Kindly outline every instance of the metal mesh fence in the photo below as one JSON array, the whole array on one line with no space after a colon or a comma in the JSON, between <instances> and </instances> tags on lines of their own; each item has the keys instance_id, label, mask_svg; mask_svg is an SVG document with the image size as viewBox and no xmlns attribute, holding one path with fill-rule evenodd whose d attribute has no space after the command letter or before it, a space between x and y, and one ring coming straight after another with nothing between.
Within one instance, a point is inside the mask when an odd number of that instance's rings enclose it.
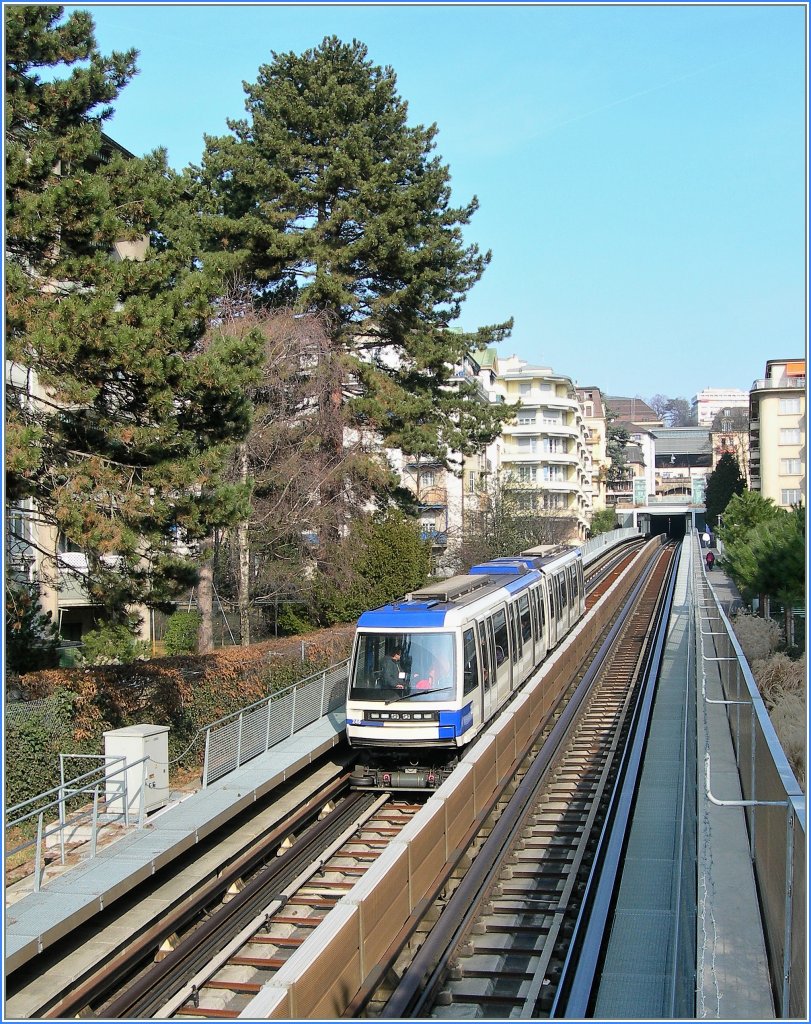
<instances>
[{"instance_id":1,"label":"metal mesh fence","mask_svg":"<svg viewBox=\"0 0 811 1024\"><path fill-rule=\"evenodd\" d=\"M262 753L294 733L345 704L348 665L346 661L298 682L292 686L209 726L206 732L206 749L203 780L205 786Z\"/></svg>"}]
</instances>

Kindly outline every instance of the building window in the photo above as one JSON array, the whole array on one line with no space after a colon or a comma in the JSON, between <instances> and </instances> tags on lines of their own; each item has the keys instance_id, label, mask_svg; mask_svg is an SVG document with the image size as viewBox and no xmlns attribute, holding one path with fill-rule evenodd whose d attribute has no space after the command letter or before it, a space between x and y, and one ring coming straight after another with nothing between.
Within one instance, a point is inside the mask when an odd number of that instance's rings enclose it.
<instances>
[{"instance_id":1,"label":"building window","mask_svg":"<svg viewBox=\"0 0 811 1024\"><path fill-rule=\"evenodd\" d=\"M594 413L593 412L593 403L589 402L584 405L584 417L593 417Z\"/></svg>"},{"instance_id":2,"label":"building window","mask_svg":"<svg viewBox=\"0 0 811 1024\"><path fill-rule=\"evenodd\" d=\"M476 471L468 471L467 488L468 493L474 493L476 489Z\"/></svg>"},{"instance_id":3,"label":"building window","mask_svg":"<svg viewBox=\"0 0 811 1024\"><path fill-rule=\"evenodd\" d=\"M566 474L566 468L562 466L545 466L543 469L543 478L545 481L556 482L563 482L567 479Z\"/></svg>"},{"instance_id":4,"label":"building window","mask_svg":"<svg viewBox=\"0 0 811 1024\"><path fill-rule=\"evenodd\" d=\"M544 410L543 419L544 424L555 425L562 425L562 412L553 410Z\"/></svg>"},{"instance_id":5,"label":"building window","mask_svg":"<svg viewBox=\"0 0 811 1024\"><path fill-rule=\"evenodd\" d=\"M423 470L420 476L421 485L424 487L433 487L435 484L435 472L432 470Z\"/></svg>"},{"instance_id":6,"label":"building window","mask_svg":"<svg viewBox=\"0 0 811 1024\"><path fill-rule=\"evenodd\" d=\"M82 548L74 542L66 537L64 534L60 533L58 537L57 546L57 550L59 554L74 553L82 553Z\"/></svg>"},{"instance_id":7,"label":"building window","mask_svg":"<svg viewBox=\"0 0 811 1024\"><path fill-rule=\"evenodd\" d=\"M781 398L779 401L779 414L799 414L801 410L799 398Z\"/></svg>"},{"instance_id":8,"label":"building window","mask_svg":"<svg viewBox=\"0 0 811 1024\"><path fill-rule=\"evenodd\" d=\"M534 425L536 422L536 415L534 410L530 411L519 412L517 421L519 425Z\"/></svg>"},{"instance_id":9,"label":"building window","mask_svg":"<svg viewBox=\"0 0 811 1024\"><path fill-rule=\"evenodd\" d=\"M520 395L526 395L530 394L532 387L531 382L519 382L519 391Z\"/></svg>"},{"instance_id":10,"label":"building window","mask_svg":"<svg viewBox=\"0 0 811 1024\"><path fill-rule=\"evenodd\" d=\"M801 489L797 488L791 489L781 489L781 505L785 506L798 504L802 501L803 493Z\"/></svg>"},{"instance_id":11,"label":"building window","mask_svg":"<svg viewBox=\"0 0 811 1024\"><path fill-rule=\"evenodd\" d=\"M780 431L780 438L779 443L782 445L799 445L801 442L801 432L799 428L782 428Z\"/></svg>"},{"instance_id":12,"label":"building window","mask_svg":"<svg viewBox=\"0 0 811 1024\"><path fill-rule=\"evenodd\" d=\"M566 454L568 450L565 439L559 438L544 438L543 443L543 450L545 453L556 454Z\"/></svg>"},{"instance_id":13,"label":"building window","mask_svg":"<svg viewBox=\"0 0 811 1024\"><path fill-rule=\"evenodd\" d=\"M535 503L535 496L532 494L519 493L516 497L517 508L521 511L526 512L530 512L534 511Z\"/></svg>"},{"instance_id":14,"label":"building window","mask_svg":"<svg viewBox=\"0 0 811 1024\"><path fill-rule=\"evenodd\" d=\"M522 466L518 468L518 481L521 483L531 483L535 482L537 475L537 466Z\"/></svg>"},{"instance_id":15,"label":"building window","mask_svg":"<svg viewBox=\"0 0 811 1024\"><path fill-rule=\"evenodd\" d=\"M521 454L532 453L536 453L538 449L538 439L535 437L523 437L518 439L518 449Z\"/></svg>"},{"instance_id":16,"label":"building window","mask_svg":"<svg viewBox=\"0 0 811 1024\"><path fill-rule=\"evenodd\" d=\"M780 471L781 475L800 475L803 471L803 463L801 459L793 458L789 459L780 459Z\"/></svg>"}]
</instances>

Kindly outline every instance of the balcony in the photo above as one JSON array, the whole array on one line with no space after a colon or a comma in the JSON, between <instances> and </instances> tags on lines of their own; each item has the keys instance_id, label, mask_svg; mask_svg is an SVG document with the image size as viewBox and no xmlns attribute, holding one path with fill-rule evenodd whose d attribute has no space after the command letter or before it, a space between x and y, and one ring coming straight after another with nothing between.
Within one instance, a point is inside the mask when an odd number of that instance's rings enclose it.
<instances>
[{"instance_id":1,"label":"balcony","mask_svg":"<svg viewBox=\"0 0 811 1024\"><path fill-rule=\"evenodd\" d=\"M446 507L448 502L447 489L443 487L433 486L422 488L418 494L417 501L420 506L426 508L442 508Z\"/></svg>"},{"instance_id":2,"label":"balcony","mask_svg":"<svg viewBox=\"0 0 811 1024\"><path fill-rule=\"evenodd\" d=\"M432 547L445 548L448 542L447 537L447 532L434 529L426 529L421 531L420 536L423 541L430 541Z\"/></svg>"},{"instance_id":3,"label":"balcony","mask_svg":"<svg viewBox=\"0 0 811 1024\"><path fill-rule=\"evenodd\" d=\"M750 391L778 390L789 389L804 389L806 385L806 378L804 377L784 377L776 379L770 378L753 381Z\"/></svg>"}]
</instances>

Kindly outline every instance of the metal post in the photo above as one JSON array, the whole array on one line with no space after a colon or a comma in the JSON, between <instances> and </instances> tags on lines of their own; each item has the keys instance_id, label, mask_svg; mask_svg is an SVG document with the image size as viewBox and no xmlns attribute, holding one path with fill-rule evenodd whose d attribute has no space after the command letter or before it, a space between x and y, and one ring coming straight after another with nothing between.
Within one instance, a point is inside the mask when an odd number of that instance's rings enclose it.
<instances>
[{"instance_id":1,"label":"metal post","mask_svg":"<svg viewBox=\"0 0 811 1024\"><path fill-rule=\"evenodd\" d=\"M97 847L98 813L99 791L99 787L97 784L94 788L93 813L91 835L91 858L95 858Z\"/></svg>"},{"instance_id":2,"label":"metal post","mask_svg":"<svg viewBox=\"0 0 811 1024\"><path fill-rule=\"evenodd\" d=\"M241 766L241 751L242 745L243 723L243 713L240 711L238 719L238 735L237 744L236 767Z\"/></svg>"},{"instance_id":3,"label":"metal post","mask_svg":"<svg viewBox=\"0 0 811 1024\"><path fill-rule=\"evenodd\" d=\"M326 705L326 678L327 674L325 669L322 673L322 691L320 707L320 713L319 717L323 717L326 713L325 709Z\"/></svg>"},{"instance_id":4,"label":"metal post","mask_svg":"<svg viewBox=\"0 0 811 1024\"><path fill-rule=\"evenodd\" d=\"M143 828L145 817L145 798L146 778L147 758L142 759L142 777L140 791L139 816L138 821L138 827L139 829Z\"/></svg>"},{"instance_id":5,"label":"metal post","mask_svg":"<svg viewBox=\"0 0 811 1024\"><path fill-rule=\"evenodd\" d=\"M39 812L38 820L35 863L34 880L34 892L39 892L41 887L42 863L42 848L43 818L44 812Z\"/></svg>"},{"instance_id":6,"label":"metal post","mask_svg":"<svg viewBox=\"0 0 811 1024\"><path fill-rule=\"evenodd\" d=\"M272 697L269 696L266 702L266 729L265 752L270 748L270 731L271 721L272 701Z\"/></svg>"},{"instance_id":7,"label":"metal post","mask_svg":"<svg viewBox=\"0 0 811 1024\"><path fill-rule=\"evenodd\" d=\"M64 754L60 753L60 778L59 801L60 842L60 856L61 864L65 865L65 842L64 838L66 825L66 817L64 787L65 783L64 768Z\"/></svg>"},{"instance_id":8,"label":"metal post","mask_svg":"<svg viewBox=\"0 0 811 1024\"><path fill-rule=\"evenodd\" d=\"M122 786L122 793L124 817L125 826L129 827L130 822L129 817L129 807L128 774L126 761L124 758Z\"/></svg>"},{"instance_id":9,"label":"metal post","mask_svg":"<svg viewBox=\"0 0 811 1024\"><path fill-rule=\"evenodd\" d=\"M792 946L792 940L793 880L793 869L794 863L793 852L794 824L795 818L792 805L789 801L787 808L786 864L784 931L783 977L781 1016L789 1017Z\"/></svg>"},{"instance_id":10,"label":"metal post","mask_svg":"<svg viewBox=\"0 0 811 1024\"><path fill-rule=\"evenodd\" d=\"M210 737L210 729L207 728L205 737L204 756L204 760L202 778L202 787L207 789L208 781L209 753Z\"/></svg>"},{"instance_id":11,"label":"metal post","mask_svg":"<svg viewBox=\"0 0 811 1024\"><path fill-rule=\"evenodd\" d=\"M292 736L295 730L296 699L298 691L298 687L294 685L293 690L293 699L291 712L290 725L290 735Z\"/></svg>"}]
</instances>

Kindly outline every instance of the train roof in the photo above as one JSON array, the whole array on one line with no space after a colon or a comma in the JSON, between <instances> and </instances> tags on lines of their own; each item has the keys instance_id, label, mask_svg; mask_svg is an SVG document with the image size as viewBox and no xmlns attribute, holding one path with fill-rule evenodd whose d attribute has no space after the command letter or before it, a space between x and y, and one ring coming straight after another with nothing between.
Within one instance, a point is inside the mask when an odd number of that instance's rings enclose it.
<instances>
[{"instance_id":1,"label":"train roof","mask_svg":"<svg viewBox=\"0 0 811 1024\"><path fill-rule=\"evenodd\" d=\"M527 568L523 561L505 560L491 572L481 572L452 577L406 595L403 599L362 614L358 622L358 628L414 629L419 628L440 628L456 625L471 612L476 613L475 604L502 591L504 600L526 588L541 578L541 572L534 568Z\"/></svg>"}]
</instances>

